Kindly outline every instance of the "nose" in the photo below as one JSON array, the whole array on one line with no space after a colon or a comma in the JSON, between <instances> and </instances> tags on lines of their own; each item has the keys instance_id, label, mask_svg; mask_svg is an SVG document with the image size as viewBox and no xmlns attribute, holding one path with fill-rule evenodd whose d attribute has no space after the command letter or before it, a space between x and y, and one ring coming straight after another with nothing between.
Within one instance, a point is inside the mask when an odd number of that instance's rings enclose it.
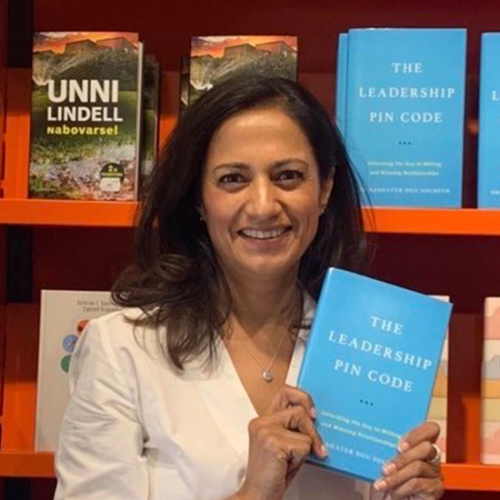
<instances>
[{"instance_id":1,"label":"nose","mask_svg":"<svg viewBox=\"0 0 500 500\"><path fill-rule=\"evenodd\" d=\"M246 208L248 216L257 219L271 219L278 215L281 207L279 200L279 195L278 191L270 179L261 177L260 178L254 179L248 191L248 198Z\"/></svg>"}]
</instances>

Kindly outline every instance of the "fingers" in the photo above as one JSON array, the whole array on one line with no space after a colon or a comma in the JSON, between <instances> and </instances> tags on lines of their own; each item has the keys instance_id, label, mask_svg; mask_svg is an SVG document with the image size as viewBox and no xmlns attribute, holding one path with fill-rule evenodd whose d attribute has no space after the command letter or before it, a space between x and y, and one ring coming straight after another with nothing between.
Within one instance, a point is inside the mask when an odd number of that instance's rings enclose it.
<instances>
[{"instance_id":1,"label":"fingers","mask_svg":"<svg viewBox=\"0 0 500 500\"><path fill-rule=\"evenodd\" d=\"M309 394L297 388L285 385L278 393L272 401L270 406L267 411L266 414L274 413L280 411L285 410L291 406L301 405L305 408L312 419L316 419L316 411L312 400Z\"/></svg>"},{"instance_id":2,"label":"fingers","mask_svg":"<svg viewBox=\"0 0 500 500\"><path fill-rule=\"evenodd\" d=\"M399 470L404 468L413 462L418 461L427 462L435 457L436 452L431 442L427 441L424 441L405 452L395 457L385 464L383 468L384 475L388 476ZM435 465L426 464L435 469Z\"/></svg>"},{"instance_id":3,"label":"fingers","mask_svg":"<svg viewBox=\"0 0 500 500\"><path fill-rule=\"evenodd\" d=\"M322 440L306 410L303 406L295 406L290 408L282 413L286 423L286 427L291 430L297 430L302 433L309 436L312 440L311 450L320 458L325 458L328 453L324 445Z\"/></svg>"},{"instance_id":4,"label":"fingers","mask_svg":"<svg viewBox=\"0 0 500 500\"><path fill-rule=\"evenodd\" d=\"M422 442L427 441L434 443L436 442L439 436L440 432L440 427L437 423L433 422L425 422L425 423L417 427L412 430L405 436L401 440L399 444L399 451L402 453L417 445Z\"/></svg>"}]
</instances>

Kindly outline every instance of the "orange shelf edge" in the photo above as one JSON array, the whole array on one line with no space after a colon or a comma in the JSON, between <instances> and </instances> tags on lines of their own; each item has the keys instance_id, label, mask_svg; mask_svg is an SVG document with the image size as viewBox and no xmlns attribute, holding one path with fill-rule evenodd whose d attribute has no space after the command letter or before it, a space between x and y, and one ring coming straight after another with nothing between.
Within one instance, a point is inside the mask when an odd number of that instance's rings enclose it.
<instances>
[{"instance_id":1,"label":"orange shelf edge","mask_svg":"<svg viewBox=\"0 0 500 500\"><path fill-rule=\"evenodd\" d=\"M117 227L130 227L134 225L135 215L138 206L136 202L110 202L88 201L8 199L0 199L0 224L40 225L61 226Z\"/></svg>"},{"instance_id":2,"label":"orange shelf edge","mask_svg":"<svg viewBox=\"0 0 500 500\"><path fill-rule=\"evenodd\" d=\"M476 491L500 491L500 466L490 466L478 464L444 464L442 468L445 479L446 489L451 490ZM0 477L21 477L44 478L54 478L54 457L53 453L18 452L14 451L2 451L0 454Z\"/></svg>"},{"instance_id":3,"label":"orange shelf edge","mask_svg":"<svg viewBox=\"0 0 500 500\"><path fill-rule=\"evenodd\" d=\"M136 202L110 202L0 198L0 224L106 227L131 227L135 225L135 217L138 205ZM500 236L500 210L460 209L439 209L365 208L362 215L368 232L387 233L415 234Z\"/></svg>"},{"instance_id":4,"label":"orange shelf edge","mask_svg":"<svg viewBox=\"0 0 500 500\"><path fill-rule=\"evenodd\" d=\"M19 451L0 451L0 477L20 477L43 478L54 478L54 453L17 452Z\"/></svg>"}]
</instances>

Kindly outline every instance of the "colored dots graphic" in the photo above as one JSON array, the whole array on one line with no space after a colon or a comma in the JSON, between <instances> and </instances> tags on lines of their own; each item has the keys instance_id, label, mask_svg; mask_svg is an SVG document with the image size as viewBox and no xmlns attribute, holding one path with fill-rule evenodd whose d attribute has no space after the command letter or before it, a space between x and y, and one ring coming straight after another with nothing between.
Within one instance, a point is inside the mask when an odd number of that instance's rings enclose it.
<instances>
[{"instance_id":1,"label":"colored dots graphic","mask_svg":"<svg viewBox=\"0 0 500 500\"><path fill-rule=\"evenodd\" d=\"M77 336L73 334L68 334L70 335L65 336L63 340L63 347L66 352L71 354L74 350L78 338Z\"/></svg>"},{"instance_id":2,"label":"colored dots graphic","mask_svg":"<svg viewBox=\"0 0 500 500\"><path fill-rule=\"evenodd\" d=\"M71 356L72 355L67 355L63 357L61 361L61 369L66 373L68 373L70 364Z\"/></svg>"}]
</instances>

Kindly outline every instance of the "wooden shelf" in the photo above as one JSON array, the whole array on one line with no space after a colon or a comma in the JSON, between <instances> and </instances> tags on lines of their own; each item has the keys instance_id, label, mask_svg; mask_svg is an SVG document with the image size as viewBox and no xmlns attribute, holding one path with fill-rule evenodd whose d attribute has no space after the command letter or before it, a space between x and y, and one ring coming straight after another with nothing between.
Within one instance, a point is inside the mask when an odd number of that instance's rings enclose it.
<instances>
[{"instance_id":1,"label":"wooden shelf","mask_svg":"<svg viewBox=\"0 0 500 500\"><path fill-rule=\"evenodd\" d=\"M131 227L135 224L134 220L137 207L136 202L113 202L19 199L0 199L0 224L15 225L81 226L96 227ZM496 236L500 235L500 210L456 209L417 209L378 208L370 210L364 209L363 214L367 229L372 232L385 233L433 234L440 235L476 235Z\"/></svg>"},{"instance_id":2,"label":"wooden shelf","mask_svg":"<svg viewBox=\"0 0 500 500\"><path fill-rule=\"evenodd\" d=\"M443 471L447 490L486 491L500 491L500 466L489 466L477 464L444 464ZM18 477L54 478L53 453L18 452L12 451L4 451L0 453L0 477Z\"/></svg>"},{"instance_id":3,"label":"wooden shelf","mask_svg":"<svg viewBox=\"0 0 500 500\"><path fill-rule=\"evenodd\" d=\"M130 202L108 202L88 201L48 200L0 199L0 224L40 225L59 226L119 227L130 227L134 225L134 218L138 203Z\"/></svg>"},{"instance_id":4,"label":"wooden shelf","mask_svg":"<svg viewBox=\"0 0 500 500\"><path fill-rule=\"evenodd\" d=\"M21 477L44 478L54 478L54 468L53 464L54 458L52 453L17 452L15 451L2 451L0 454L0 477Z\"/></svg>"}]
</instances>

